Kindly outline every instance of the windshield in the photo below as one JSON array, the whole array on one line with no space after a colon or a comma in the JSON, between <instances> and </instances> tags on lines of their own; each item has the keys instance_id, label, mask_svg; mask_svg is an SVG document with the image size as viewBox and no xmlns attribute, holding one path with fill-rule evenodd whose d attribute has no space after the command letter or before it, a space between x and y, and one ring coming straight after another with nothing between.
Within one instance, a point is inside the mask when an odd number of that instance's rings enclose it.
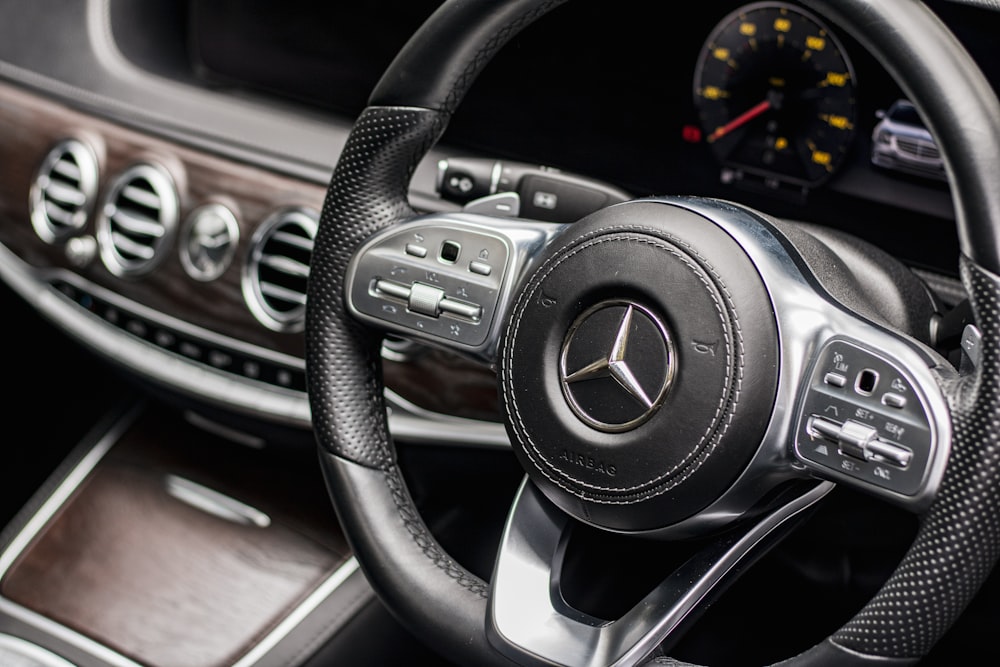
<instances>
[{"instance_id":1,"label":"windshield","mask_svg":"<svg viewBox=\"0 0 1000 667\"><path fill-rule=\"evenodd\" d=\"M895 106L891 111L889 116L893 121L906 124L925 128L925 125L915 107L910 104Z\"/></svg>"}]
</instances>

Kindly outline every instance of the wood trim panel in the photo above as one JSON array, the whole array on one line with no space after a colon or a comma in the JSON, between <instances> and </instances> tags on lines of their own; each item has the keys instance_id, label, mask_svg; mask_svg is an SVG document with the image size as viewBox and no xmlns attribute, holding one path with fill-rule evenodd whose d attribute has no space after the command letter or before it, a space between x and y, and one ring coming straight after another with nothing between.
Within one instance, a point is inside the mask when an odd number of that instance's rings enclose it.
<instances>
[{"instance_id":1,"label":"wood trim panel","mask_svg":"<svg viewBox=\"0 0 1000 667\"><path fill-rule=\"evenodd\" d=\"M0 89L0 156L0 215L5 222L0 228L0 241L33 266L70 268L89 280L148 307L225 336L300 357L304 357L304 339L302 335L271 332L254 318L243 301L240 274L255 228L274 211L287 206L301 206L321 210L326 186L305 182L169 142L76 111L8 85ZM68 137L78 137L95 149L100 167L98 208L114 179L132 165L147 161L161 165L171 174L178 190L181 222L194 208L215 201L232 207L239 223L241 237L233 263L218 280L208 283L195 280L184 271L174 244L162 264L147 275L126 279L115 277L97 258L83 269L75 269L66 258L64 244L49 245L36 236L29 220L29 189L43 157L59 141ZM91 214L83 233L95 236L96 215Z\"/></svg>"},{"instance_id":2,"label":"wood trim panel","mask_svg":"<svg viewBox=\"0 0 1000 667\"><path fill-rule=\"evenodd\" d=\"M330 504L311 450L257 451L219 440L164 412L144 415L109 452L10 569L0 585L3 596L103 644L140 663L156 667L220 667L231 664L267 635L286 615L351 556ZM269 515L269 526L246 525L227 520L182 502L167 491L172 474L232 497Z\"/></svg>"},{"instance_id":3,"label":"wood trim panel","mask_svg":"<svg viewBox=\"0 0 1000 667\"><path fill-rule=\"evenodd\" d=\"M0 242L34 267L69 269L94 283L153 310L227 337L304 359L304 335L271 331L253 317L242 297L241 272L253 234L259 224L279 208L300 206L321 210L326 184L307 182L168 141L87 114L19 88L0 83ZM193 209L210 202L224 203L235 212L240 228L240 241L233 263L218 280L207 283L195 280L184 271L174 245L164 262L148 275L125 279L112 275L98 258L80 270L67 260L65 244L49 244L37 237L30 222L29 190L44 156L59 141L68 137L83 138L96 152L100 167L98 207L115 178L128 167L142 161L152 161L168 169L177 185L181 209L181 223ZM462 417L499 420L495 375L487 369L444 352L421 354L408 363L386 362L386 384L404 398L426 409ZM95 235L95 215L91 215L83 233Z\"/></svg>"}]
</instances>

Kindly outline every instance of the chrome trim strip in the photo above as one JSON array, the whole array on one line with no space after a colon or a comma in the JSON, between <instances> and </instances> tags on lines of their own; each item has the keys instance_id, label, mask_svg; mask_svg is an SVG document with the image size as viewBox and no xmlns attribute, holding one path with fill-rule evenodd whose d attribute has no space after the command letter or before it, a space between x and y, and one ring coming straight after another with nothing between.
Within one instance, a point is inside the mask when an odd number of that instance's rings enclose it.
<instances>
[{"instance_id":1,"label":"chrome trim strip","mask_svg":"<svg viewBox=\"0 0 1000 667\"><path fill-rule=\"evenodd\" d=\"M59 278L84 288L103 299L148 320L213 343L269 361L304 370L304 360L254 346L204 330L123 299L66 271L41 271L31 267L0 243L0 278L43 315L67 333L112 362L126 367L141 376L230 411L302 429L311 429L311 417L307 394L238 377L186 359L144 342L76 306L44 282L43 277ZM399 441L456 446L509 448L509 441L501 424L452 417L417 408L392 392L386 391L390 430Z\"/></svg>"},{"instance_id":2,"label":"chrome trim strip","mask_svg":"<svg viewBox=\"0 0 1000 667\"><path fill-rule=\"evenodd\" d=\"M116 442L134 422L140 412L140 408L135 408L117 420L85 456L80 461L46 500L0 555L0 580L2 580L13 563L61 507L76 490L83 481Z\"/></svg>"},{"instance_id":3,"label":"chrome trim strip","mask_svg":"<svg viewBox=\"0 0 1000 667\"><path fill-rule=\"evenodd\" d=\"M12 659L13 664L22 667L74 667L74 665L56 654L33 643L8 634L0 634L0 662L7 664L8 659ZM27 664L24 660L31 661Z\"/></svg>"},{"instance_id":4,"label":"chrome trim strip","mask_svg":"<svg viewBox=\"0 0 1000 667\"><path fill-rule=\"evenodd\" d=\"M488 630L491 643L514 660L528 655L547 664L573 667L632 666L642 661L718 586L736 570L744 560L770 536L819 501L836 486L831 482L817 482L816 486L762 518L741 533L724 535L676 570L619 619L607 621L559 609L558 583L563 536L569 516L548 502L530 480L525 480L520 487L503 534L494 573L488 616Z\"/></svg>"},{"instance_id":5,"label":"chrome trim strip","mask_svg":"<svg viewBox=\"0 0 1000 667\"><path fill-rule=\"evenodd\" d=\"M8 616L37 629L51 636L57 640L72 646L94 657L109 667L143 667L138 664L107 647L92 640L46 617L0 597L0 615Z\"/></svg>"},{"instance_id":6,"label":"chrome trim strip","mask_svg":"<svg viewBox=\"0 0 1000 667\"><path fill-rule=\"evenodd\" d=\"M389 414L390 431L395 439L417 444L469 446L493 449L510 450L510 442L503 424L498 422L490 422L444 415L421 408L403 398L391 390L385 389L385 396Z\"/></svg>"},{"instance_id":7,"label":"chrome trim strip","mask_svg":"<svg viewBox=\"0 0 1000 667\"><path fill-rule=\"evenodd\" d=\"M349 577L359 570L358 560L352 556L347 560L336 570L295 609L252 649L233 665L233 667L250 667L258 663L271 650L314 611L318 606L332 595Z\"/></svg>"},{"instance_id":8,"label":"chrome trim strip","mask_svg":"<svg viewBox=\"0 0 1000 667\"><path fill-rule=\"evenodd\" d=\"M72 470L29 520L0 556L0 581L25 549L37 536L141 413L141 407L135 407L117 420ZM330 597L360 566L353 556L346 560L241 659L233 667L250 667L271 650L324 601ZM36 628L95 657L113 667L139 667L139 665L111 649L47 617L0 596L0 614L9 616ZM168 477L168 491L170 481L183 482L185 487L199 487L199 493L209 492L239 506L243 504L172 475ZM247 516L256 525L261 526L260 517Z\"/></svg>"},{"instance_id":9,"label":"chrome trim strip","mask_svg":"<svg viewBox=\"0 0 1000 667\"><path fill-rule=\"evenodd\" d=\"M224 494L174 474L167 474L164 479L166 492L175 499L189 506L224 520L242 525L266 528L271 525L271 518L264 512Z\"/></svg>"},{"instance_id":10,"label":"chrome trim strip","mask_svg":"<svg viewBox=\"0 0 1000 667\"><path fill-rule=\"evenodd\" d=\"M4 577L11 566L76 490L111 448L132 424L141 412L141 408L134 408L116 421L92 448L76 465L9 544L0 556L0 581ZM114 667L140 667L136 663L103 645L42 615L0 596L0 613L19 620L92 655Z\"/></svg>"},{"instance_id":11,"label":"chrome trim strip","mask_svg":"<svg viewBox=\"0 0 1000 667\"><path fill-rule=\"evenodd\" d=\"M765 477L801 476L809 469L824 478L842 482L869 492L914 511L920 511L932 501L941 482L950 453L952 428L948 406L937 379L931 369L931 358L947 364L937 353L917 341L889 331L848 310L805 276L775 233L760 220L759 214L737 204L697 198L668 198L651 200L684 208L703 216L721 228L741 246L756 266L772 301L779 337L780 369L774 411L757 454L729 492L705 511L701 519L715 517L720 525L733 517L731 510L747 504L739 497ZM910 496L860 481L797 456L793 450L794 436L810 370L818 352L835 337L850 339L905 370L928 419L932 438L927 473L917 494Z\"/></svg>"},{"instance_id":12,"label":"chrome trim strip","mask_svg":"<svg viewBox=\"0 0 1000 667\"><path fill-rule=\"evenodd\" d=\"M253 449L262 449L266 447L267 443L265 439L258 437L216 422L192 410L184 410L183 415L184 419L194 426L222 438Z\"/></svg>"}]
</instances>

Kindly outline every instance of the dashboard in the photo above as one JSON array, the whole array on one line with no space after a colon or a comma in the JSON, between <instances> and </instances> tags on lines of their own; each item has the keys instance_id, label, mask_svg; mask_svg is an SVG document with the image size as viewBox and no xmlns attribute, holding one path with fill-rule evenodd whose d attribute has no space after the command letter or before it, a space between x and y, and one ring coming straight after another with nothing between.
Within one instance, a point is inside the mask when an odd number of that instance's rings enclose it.
<instances>
[{"instance_id":1,"label":"dashboard","mask_svg":"<svg viewBox=\"0 0 1000 667\"><path fill-rule=\"evenodd\" d=\"M393 54L438 3L274 3L215 0L187 5L107 1L32 10L6 27L0 74L6 76L3 135L7 175L0 186L1 241L32 276L102 322L61 307L57 312L90 343L168 389L294 427L307 427L302 323L309 252L329 174L352 119ZM950 305L962 298L956 280L958 250L949 190L932 136L904 141L906 133L876 128L894 103L905 98L888 73L849 37L790 2L703 2L680 18L665 4L609 13L601 2L578 0L546 16L502 51L471 90L435 151L417 168L410 199L421 210L454 210L463 204L441 188L438 162L466 158L564 173L623 196L687 194L737 199L783 219L823 225L861 237L921 272ZM458 419L453 426L502 446L492 373L444 354L399 342L387 357L388 384L400 407L396 419L425 411ZM955 2L932 3L994 77L999 77L991 39L1000 17L996 12ZM84 26L76 58L19 47L19 35L36 22L56 30L72 19ZM399 431L423 438L420 427ZM436 377L431 393L421 384Z\"/></svg>"},{"instance_id":2,"label":"dashboard","mask_svg":"<svg viewBox=\"0 0 1000 667\"><path fill-rule=\"evenodd\" d=\"M331 174L355 120L387 65L440 0L325 2L321 0L31 0L0 20L0 279L57 329L152 394L199 416L198 426L255 449L269 443L315 446L307 397L305 307L310 255ZM923 280L942 320L961 332L967 299L958 275L959 245L949 183L934 136L885 67L835 24L815 17L794 0L707 0L682 7L666 2L574 0L543 16L500 51L473 86L438 143L415 169L409 201L418 212L458 211L486 195L517 191L540 222L564 222L616 200L663 195L695 195L741 202L792 225L828 230L864 256L892 257ZM401 337L388 336L381 351L392 437L405 444L445 446L448 453L431 463L437 484L476 487L451 451L510 454L494 370L479 361ZM989 0L927 0L1000 91L1000 14ZM447 547L490 570L493 538L468 541L460 529ZM336 567L351 556L338 541ZM449 168L469 167L451 181ZM0 579L12 561L0 559Z\"/></svg>"}]
</instances>

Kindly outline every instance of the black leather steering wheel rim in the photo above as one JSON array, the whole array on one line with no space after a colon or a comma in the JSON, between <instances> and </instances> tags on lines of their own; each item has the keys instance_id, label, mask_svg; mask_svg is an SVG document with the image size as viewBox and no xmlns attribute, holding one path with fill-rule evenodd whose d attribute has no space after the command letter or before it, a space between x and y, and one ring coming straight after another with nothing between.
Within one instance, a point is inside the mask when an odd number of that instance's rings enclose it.
<instances>
[{"instance_id":1,"label":"black leather steering wheel rim","mask_svg":"<svg viewBox=\"0 0 1000 667\"><path fill-rule=\"evenodd\" d=\"M483 0L455 0L445 3L392 63L355 125L333 175L322 215L311 266L307 313L307 367L313 423L331 498L364 571L387 606L431 645L441 647L460 664L511 664L489 644L484 630L489 585L463 568L438 545L417 513L398 468L383 404L379 351L382 336L351 318L344 305L344 273L356 248L371 235L414 215L406 199L409 180L418 162L440 136L468 88L493 54L521 29L562 2L528 0L500 3ZM854 35L881 60L920 109L940 143L949 171L962 251L962 273L983 338L983 354L976 374L943 381L953 420L953 456L937 499L924 516L914 544L880 592L847 624L822 643L786 664L910 664L926 654L955 621L991 570L1000 551L1000 466L994 461L998 435L988 427L1000 417L1000 277L1000 190L989 176L1000 150L1000 107L991 88L962 47L922 4L906 0L808 0L804 3ZM963 99L960 109L949 101Z\"/></svg>"}]
</instances>

